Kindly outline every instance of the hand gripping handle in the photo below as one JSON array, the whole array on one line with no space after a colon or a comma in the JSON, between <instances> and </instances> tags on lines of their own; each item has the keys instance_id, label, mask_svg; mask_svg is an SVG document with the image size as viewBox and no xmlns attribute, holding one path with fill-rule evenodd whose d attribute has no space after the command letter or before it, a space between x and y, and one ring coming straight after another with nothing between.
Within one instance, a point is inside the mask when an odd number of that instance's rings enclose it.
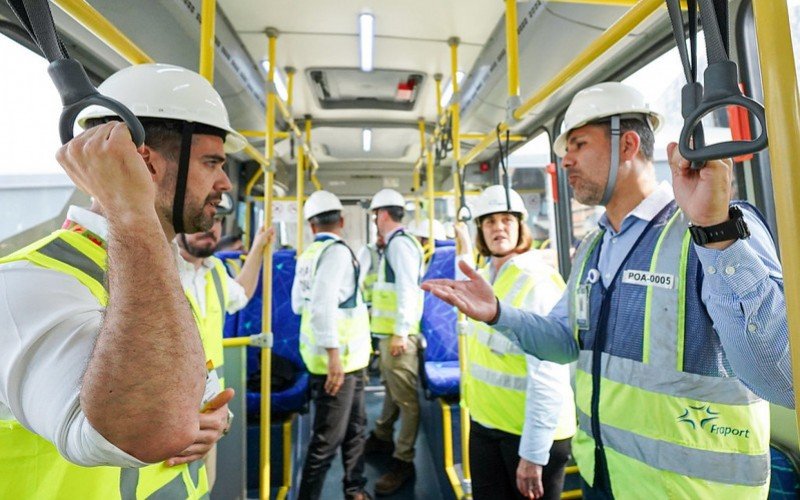
<instances>
[{"instance_id":1,"label":"hand gripping handle","mask_svg":"<svg viewBox=\"0 0 800 500\"><path fill-rule=\"evenodd\" d=\"M736 81L736 64L729 61L711 64L705 72L705 91L702 99L696 107L685 115L685 120L680 136L679 146L681 155L690 161L699 163L717 159L721 159L743 155L760 151L767 147L766 120L764 108L761 104L741 94ZM761 133L756 139L749 141L730 141L709 145L696 145L692 147L691 141L703 117L709 113L724 106L730 105L743 107L756 117L761 126Z\"/></svg>"}]
</instances>

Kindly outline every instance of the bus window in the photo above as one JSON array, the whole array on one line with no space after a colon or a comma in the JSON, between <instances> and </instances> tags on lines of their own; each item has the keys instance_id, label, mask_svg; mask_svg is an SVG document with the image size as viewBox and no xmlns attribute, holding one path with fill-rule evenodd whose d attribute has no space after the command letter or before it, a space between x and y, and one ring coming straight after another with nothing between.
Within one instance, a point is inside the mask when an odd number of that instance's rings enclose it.
<instances>
[{"instance_id":1,"label":"bus window","mask_svg":"<svg viewBox=\"0 0 800 500\"><path fill-rule=\"evenodd\" d=\"M61 109L60 98L46 72L48 64L46 60L0 33L0 60L8 62L14 69L6 72L0 82L0 134L5 144L14 146L3 149L3 160L0 164L0 217L4 224L0 225L0 254L6 254L20 246L13 237L41 223L58 216L75 191L74 186L55 160L55 154L60 144L58 132L58 121Z\"/></svg>"},{"instance_id":2,"label":"bus window","mask_svg":"<svg viewBox=\"0 0 800 500\"><path fill-rule=\"evenodd\" d=\"M509 174L511 178L511 185L522 197L529 215L526 222L533 236L533 248L542 252L542 256L553 268L558 268L556 252L556 237L555 218L553 206L553 195L551 178L547 171L551 156L551 149L549 137L545 131L541 131L538 135L510 155L509 162Z\"/></svg>"}]
</instances>

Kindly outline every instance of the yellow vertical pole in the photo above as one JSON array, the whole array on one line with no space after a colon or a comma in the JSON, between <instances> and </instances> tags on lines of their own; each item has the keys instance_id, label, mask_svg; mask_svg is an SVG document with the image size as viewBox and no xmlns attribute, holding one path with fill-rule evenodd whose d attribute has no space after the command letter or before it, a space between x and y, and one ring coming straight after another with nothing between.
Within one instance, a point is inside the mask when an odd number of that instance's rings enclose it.
<instances>
[{"instance_id":1,"label":"yellow vertical pole","mask_svg":"<svg viewBox=\"0 0 800 500\"><path fill-rule=\"evenodd\" d=\"M267 95L265 155L270 163L270 168L265 177L264 192L265 225L269 227L272 223L272 212L275 156L276 92L274 85L276 62L276 46L278 31L269 27L266 31L268 38L268 55L270 63L267 79L268 94ZM272 347L270 342L269 347L262 349L261 354L261 365L262 369L261 380L260 464L260 499L269 500L270 493L271 401L271 357ZM262 317L262 331L271 333L271 327L272 311L271 307L272 291L272 248L265 248L265 254L263 260L263 294Z\"/></svg>"},{"instance_id":2,"label":"yellow vertical pole","mask_svg":"<svg viewBox=\"0 0 800 500\"><path fill-rule=\"evenodd\" d=\"M796 155L800 148L800 100L796 75L796 55L791 56L792 44L787 2L772 0L753 0L753 7L764 94L767 125L769 136L769 152L782 262L784 276L797 276L800 272L800 229L800 173L793 167ZM800 291L796 282L790 279L785 282L786 310L789 328L795 400L800 402L800 311L797 306L800 302ZM797 423L800 427L800 408L796 412ZM787 58L787 49L791 54Z\"/></svg>"},{"instance_id":3,"label":"yellow vertical pole","mask_svg":"<svg viewBox=\"0 0 800 500\"><path fill-rule=\"evenodd\" d=\"M285 68L287 76L287 107L291 109L293 102L293 93L294 78L296 73L296 69L290 66Z\"/></svg>"},{"instance_id":4,"label":"yellow vertical pole","mask_svg":"<svg viewBox=\"0 0 800 500\"><path fill-rule=\"evenodd\" d=\"M427 197L428 199L428 220L429 224L428 228L429 236L429 247L425 253L429 252L432 256L435 246L435 240L434 235L433 222L435 215L434 180L434 160L432 148L428 147L425 152L426 156Z\"/></svg>"},{"instance_id":5,"label":"yellow vertical pole","mask_svg":"<svg viewBox=\"0 0 800 500\"><path fill-rule=\"evenodd\" d=\"M519 81L519 58L517 25L517 9L516 0L505 0L505 4L506 10L505 15L506 43L507 77L509 104L515 103L517 106L519 103L519 96L520 92Z\"/></svg>"},{"instance_id":6,"label":"yellow vertical pole","mask_svg":"<svg viewBox=\"0 0 800 500\"><path fill-rule=\"evenodd\" d=\"M413 185L415 196L415 221L418 226L421 222L422 202L420 172L421 164L419 160L415 165L413 181ZM420 117L418 120L418 125L420 137L420 144L421 148L420 153L420 160L425 159L426 150L425 127L424 118Z\"/></svg>"},{"instance_id":7,"label":"yellow vertical pole","mask_svg":"<svg viewBox=\"0 0 800 500\"><path fill-rule=\"evenodd\" d=\"M469 460L469 431L470 427L469 412L464 400L465 388L464 384L466 377L467 365L466 358L467 354L466 347L465 330L466 320L463 314L459 312L457 317L460 384L460 398L461 442L462 448L461 452L463 473L466 493L471 496L471 476ZM455 201L456 207L459 207L460 199L460 179L463 174L460 170L461 153L460 140L460 102L459 83L457 78L458 66L458 47L460 40L456 37L451 37L448 41L451 51L451 79L453 91L451 102L451 116L452 122L451 129L453 148L453 176Z\"/></svg>"},{"instance_id":8,"label":"yellow vertical pole","mask_svg":"<svg viewBox=\"0 0 800 500\"><path fill-rule=\"evenodd\" d=\"M436 107L437 112L436 115L436 119L435 123L438 123L443 111L442 106L441 100L442 94L441 82L443 77L441 73L435 73L434 76L435 85Z\"/></svg>"},{"instance_id":9,"label":"yellow vertical pole","mask_svg":"<svg viewBox=\"0 0 800 500\"><path fill-rule=\"evenodd\" d=\"M200 53L199 68L199 73L212 84L214 75L215 31L216 5L216 0L202 0L201 13Z\"/></svg>"},{"instance_id":10,"label":"yellow vertical pole","mask_svg":"<svg viewBox=\"0 0 800 500\"><path fill-rule=\"evenodd\" d=\"M299 257L303 250L304 221L303 212L303 207L305 180L305 154L302 146L302 142L298 141L296 148L296 158L297 162L296 169L296 203L297 223L296 240L297 256Z\"/></svg>"}]
</instances>

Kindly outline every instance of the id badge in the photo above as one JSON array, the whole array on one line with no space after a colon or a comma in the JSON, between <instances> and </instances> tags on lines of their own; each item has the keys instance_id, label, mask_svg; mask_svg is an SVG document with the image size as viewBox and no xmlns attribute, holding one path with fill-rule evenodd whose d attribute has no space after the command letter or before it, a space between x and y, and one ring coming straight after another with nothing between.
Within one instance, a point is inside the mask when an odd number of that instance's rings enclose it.
<instances>
[{"instance_id":1,"label":"id badge","mask_svg":"<svg viewBox=\"0 0 800 500\"><path fill-rule=\"evenodd\" d=\"M585 284L577 286L575 306L576 304L576 319L577 325L580 330L588 330L590 327L590 300L591 284Z\"/></svg>"}]
</instances>

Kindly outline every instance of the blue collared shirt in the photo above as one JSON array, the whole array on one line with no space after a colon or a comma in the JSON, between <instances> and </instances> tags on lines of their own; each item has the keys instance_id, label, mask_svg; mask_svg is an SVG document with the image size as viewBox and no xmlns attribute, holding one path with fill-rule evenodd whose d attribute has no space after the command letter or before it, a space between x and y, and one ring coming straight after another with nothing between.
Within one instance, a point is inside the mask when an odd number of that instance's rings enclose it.
<instances>
[{"instance_id":1,"label":"blue collared shirt","mask_svg":"<svg viewBox=\"0 0 800 500\"><path fill-rule=\"evenodd\" d=\"M770 233L759 217L745 209L744 216L751 233L751 238L737 241L723 251L695 246L704 274L701 295L734 373L754 393L775 404L794 409L794 400L782 271ZM543 317L503 304L495 329L520 344L524 351L545 360L567 363L577 359L579 350L573 336L568 316L568 294L565 293L548 316ZM670 184L663 183L625 218L618 232L614 231L604 214L599 223L605 229L598 266L603 284L608 285L623 261L627 252L646 228L648 223L674 198Z\"/></svg>"}]
</instances>

